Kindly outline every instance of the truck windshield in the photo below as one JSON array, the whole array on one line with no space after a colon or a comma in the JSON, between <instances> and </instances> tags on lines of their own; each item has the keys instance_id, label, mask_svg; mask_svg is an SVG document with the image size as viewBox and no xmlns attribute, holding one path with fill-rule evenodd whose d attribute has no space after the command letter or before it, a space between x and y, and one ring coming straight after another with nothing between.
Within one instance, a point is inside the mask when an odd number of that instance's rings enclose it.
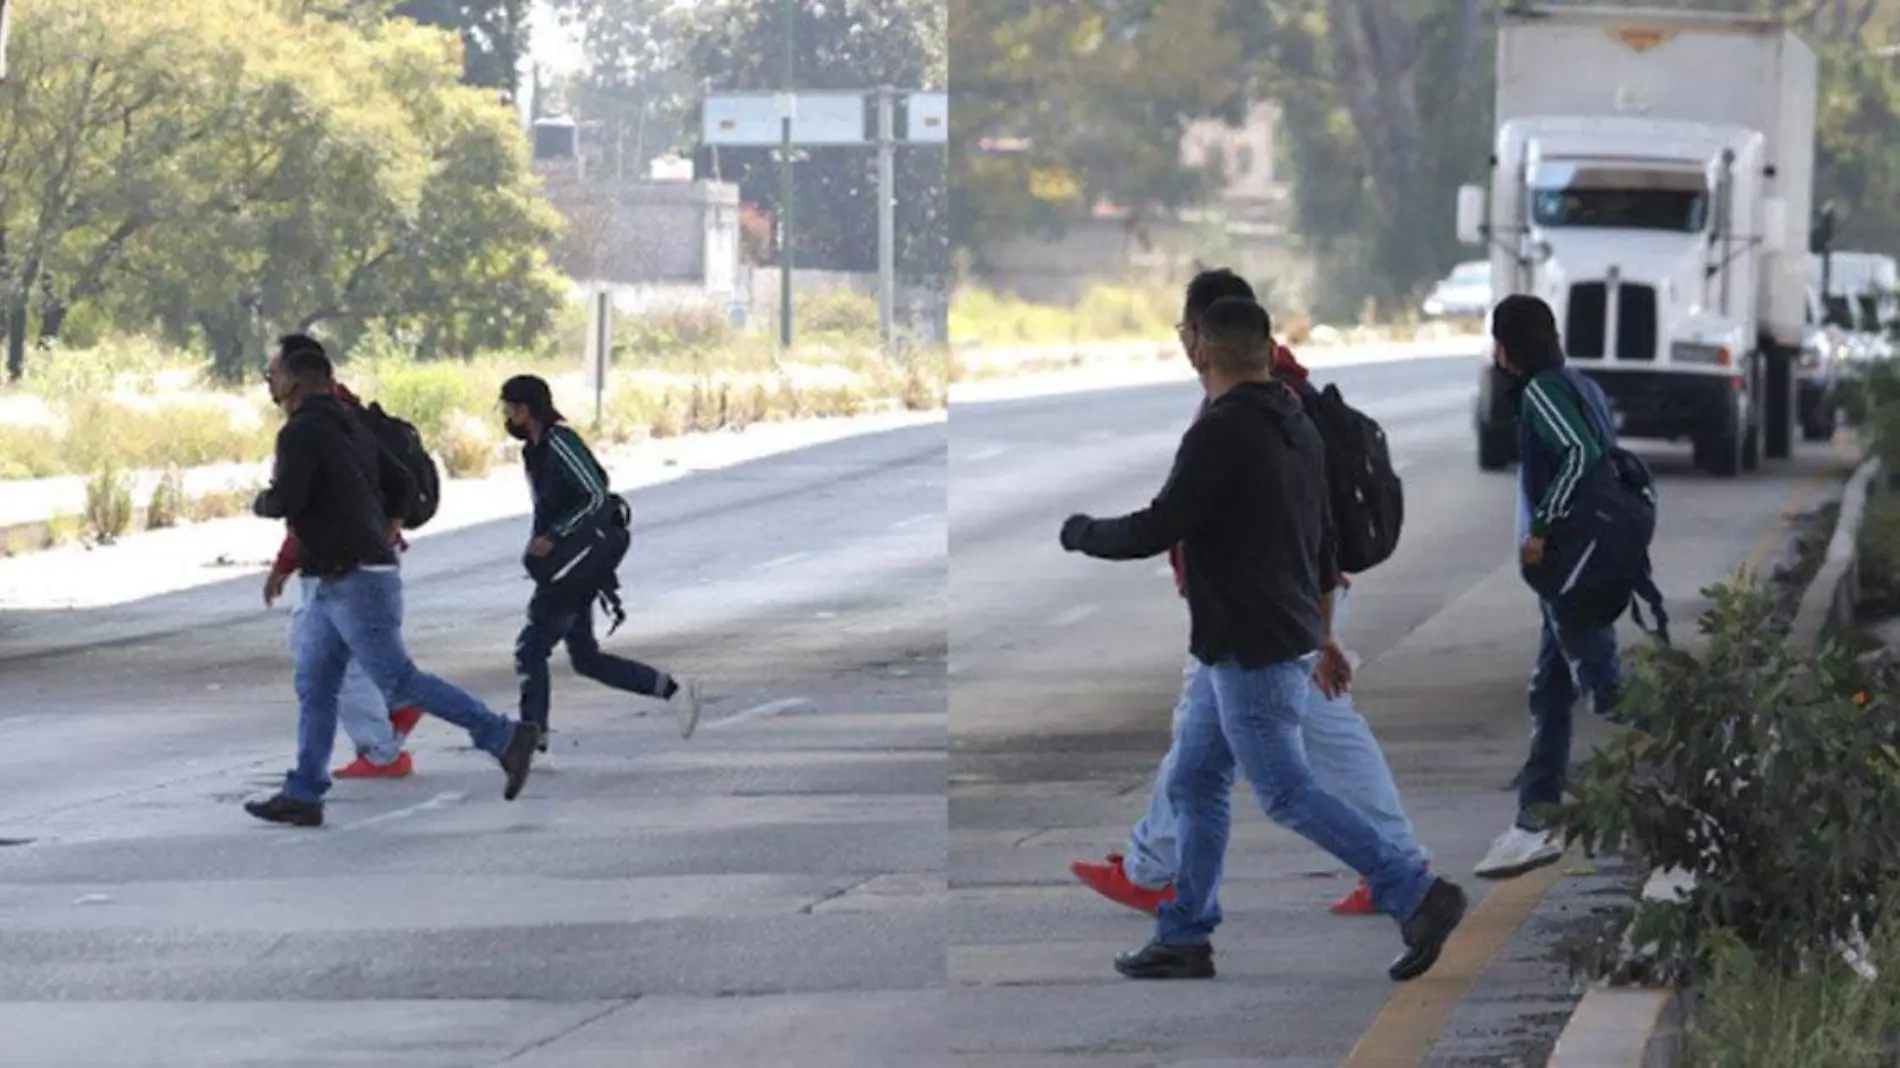
<instances>
[{"instance_id":1,"label":"truck windshield","mask_svg":"<svg viewBox=\"0 0 1900 1068\"><path fill-rule=\"evenodd\" d=\"M1701 192L1677 189L1634 189L1574 188L1540 188L1533 192L1533 220L1537 226L1635 229L1693 233L1703 231L1707 221L1707 195Z\"/></svg>"}]
</instances>

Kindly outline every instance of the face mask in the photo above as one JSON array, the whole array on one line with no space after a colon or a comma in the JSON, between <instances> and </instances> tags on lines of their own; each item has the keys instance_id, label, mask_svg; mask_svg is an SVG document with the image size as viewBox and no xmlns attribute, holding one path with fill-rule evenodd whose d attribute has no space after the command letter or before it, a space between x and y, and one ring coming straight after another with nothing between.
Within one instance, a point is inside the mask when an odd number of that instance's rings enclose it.
<instances>
[{"instance_id":1,"label":"face mask","mask_svg":"<svg viewBox=\"0 0 1900 1068\"><path fill-rule=\"evenodd\" d=\"M519 426L512 421L504 418L504 428L509 436L519 441L529 441L530 433L526 427Z\"/></svg>"}]
</instances>

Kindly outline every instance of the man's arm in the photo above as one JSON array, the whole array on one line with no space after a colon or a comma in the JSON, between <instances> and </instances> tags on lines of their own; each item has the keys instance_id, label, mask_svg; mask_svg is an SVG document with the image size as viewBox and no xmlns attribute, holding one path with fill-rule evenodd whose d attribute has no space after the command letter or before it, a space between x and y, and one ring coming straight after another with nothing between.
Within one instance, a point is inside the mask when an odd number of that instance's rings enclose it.
<instances>
[{"instance_id":1,"label":"man's arm","mask_svg":"<svg viewBox=\"0 0 1900 1068\"><path fill-rule=\"evenodd\" d=\"M563 426L549 429L547 441L555 471L579 496L579 503L562 514L537 523L536 536L566 537L608 504L608 490L598 471L591 453L577 435Z\"/></svg>"},{"instance_id":2,"label":"man's arm","mask_svg":"<svg viewBox=\"0 0 1900 1068\"><path fill-rule=\"evenodd\" d=\"M322 444L317 432L307 424L291 421L282 426L277 436L271 485L256 497L253 507L254 515L269 519L286 519L303 511L308 504L318 465L318 450Z\"/></svg>"},{"instance_id":3,"label":"man's arm","mask_svg":"<svg viewBox=\"0 0 1900 1068\"><path fill-rule=\"evenodd\" d=\"M1546 537L1552 526L1568 514L1574 493L1583 476L1602 457L1602 449L1589 422L1568 390L1555 386L1551 375L1540 375L1530 381L1525 388L1520 413L1540 440L1563 456L1558 471L1533 510L1530 531L1532 537Z\"/></svg>"},{"instance_id":4,"label":"man's arm","mask_svg":"<svg viewBox=\"0 0 1900 1068\"><path fill-rule=\"evenodd\" d=\"M1141 559L1161 554L1199 529L1213 510L1227 484L1233 450L1215 440L1217 427L1204 420L1192 427L1184 437L1167 481L1147 508L1119 518L1090 520L1077 534L1072 548L1089 556L1111 560Z\"/></svg>"}]
</instances>

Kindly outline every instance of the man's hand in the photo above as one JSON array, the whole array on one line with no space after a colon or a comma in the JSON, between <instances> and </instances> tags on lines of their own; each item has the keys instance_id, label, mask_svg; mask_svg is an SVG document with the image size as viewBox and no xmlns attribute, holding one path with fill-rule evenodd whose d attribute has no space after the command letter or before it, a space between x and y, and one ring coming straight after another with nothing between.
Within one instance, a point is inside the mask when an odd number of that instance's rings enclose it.
<instances>
[{"instance_id":1,"label":"man's hand","mask_svg":"<svg viewBox=\"0 0 1900 1068\"><path fill-rule=\"evenodd\" d=\"M1060 544L1065 551L1072 552L1077 551L1083 533L1092 521L1087 515L1076 514L1069 517L1063 524L1060 534Z\"/></svg>"},{"instance_id":2,"label":"man's hand","mask_svg":"<svg viewBox=\"0 0 1900 1068\"><path fill-rule=\"evenodd\" d=\"M536 536L528 543L527 552L534 557L545 557L551 552L554 546L552 541L544 536Z\"/></svg>"},{"instance_id":3,"label":"man's hand","mask_svg":"<svg viewBox=\"0 0 1900 1068\"><path fill-rule=\"evenodd\" d=\"M1337 576L1336 584L1339 589L1350 589L1353 584L1349 575L1342 571Z\"/></svg>"},{"instance_id":4,"label":"man's hand","mask_svg":"<svg viewBox=\"0 0 1900 1068\"><path fill-rule=\"evenodd\" d=\"M1353 673L1351 664L1344 650L1335 639L1329 638L1320 649L1314 672L1314 682L1326 697L1333 699L1349 692Z\"/></svg>"},{"instance_id":5,"label":"man's hand","mask_svg":"<svg viewBox=\"0 0 1900 1068\"><path fill-rule=\"evenodd\" d=\"M280 598L284 592L291 572L273 569L267 576L263 593L264 604L268 607L273 606L276 600Z\"/></svg>"},{"instance_id":6,"label":"man's hand","mask_svg":"<svg viewBox=\"0 0 1900 1068\"><path fill-rule=\"evenodd\" d=\"M1533 535L1525 539L1521 547L1521 559L1524 564L1530 566L1536 566L1542 563L1545 546L1545 538Z\"/></svg>"},{"instance_id":7,"label":"man's hand","mask_svg":"<svg viewBox=\"0 0 1900 1068\"><path fill-rule=\"evenodd\" d=\"M403 529L401 519L388 519L387 541L389 545L394 546L402 543L402 533Z\"/></svg>"}]
</instances>

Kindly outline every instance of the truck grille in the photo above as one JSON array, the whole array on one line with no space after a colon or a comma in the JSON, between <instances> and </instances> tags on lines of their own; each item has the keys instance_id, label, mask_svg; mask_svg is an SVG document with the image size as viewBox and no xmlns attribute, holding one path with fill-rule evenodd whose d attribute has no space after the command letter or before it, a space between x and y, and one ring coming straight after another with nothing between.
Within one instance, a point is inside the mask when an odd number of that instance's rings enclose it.
<instances>
[{"instance_id":1,"label":"truck grille","mask_svg":"<svg viewBox=\"0 0 1900 1068\"><path fill-rule=\"evenodd\" d=\"M1605 352L1605 333L1607 310L1606 285L1600 282L1575 283L1571 288L1567 306L1565 334L1565 355L1572 359L1602 359Z\"/></svg>"},{"instance_id":2,"label":"truck grille","mask_svg":"<svg viewBox=\"0 0 1900 1068\"><path fill-rule=\"evenodd\" d=\"M1571 286L1565 317L1564 344L1567 357L1574 359L1602 360L1607 351L1608 290L1604 282L1582 282ZM1653 362L1656 355L1658 333L1658 312L1655 288L1644 284L1621 284L1619 291L1619 308L1615 354L1619 361Z\"/></svg>"}]
</instances>

